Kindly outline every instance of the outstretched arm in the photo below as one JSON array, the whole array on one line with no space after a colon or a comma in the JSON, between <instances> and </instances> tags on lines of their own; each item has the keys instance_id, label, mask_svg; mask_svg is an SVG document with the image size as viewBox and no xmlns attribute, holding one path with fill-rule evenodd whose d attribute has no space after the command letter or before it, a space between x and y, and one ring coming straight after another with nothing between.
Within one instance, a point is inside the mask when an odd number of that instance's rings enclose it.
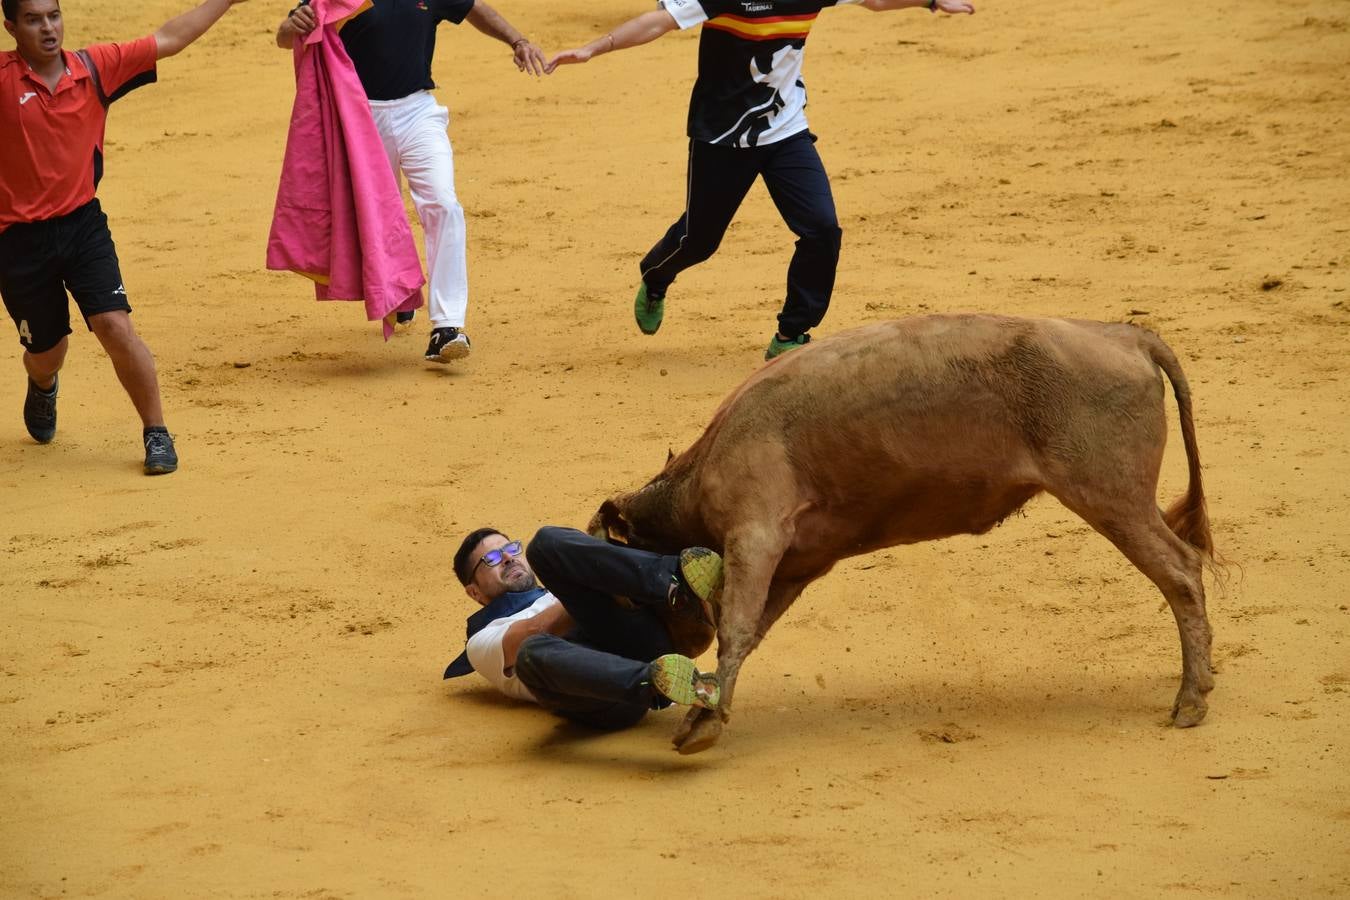
<instances>
[{"instance_id":1,"label":"outstretched arm","mask_svg":"<svg viewBox=\"0 0 1350 900\"><path fill-rule=\"evenodd\" d=\"M583 63L598 55L617 50L638 46L649 42L677 28L676 19L663 8L650 11L621 24L605 35L579 48L561 51L548 62L546 72L551 73L559 65Z\"/></svg>"},{"instance_id":2,"label":"outstretched arm","mask_svg":"<svg viewBox=\"0 0 1350 900\"><path fill-rule=\"evenodd\" d=\"M465 18L478 30L507 44L512 48L514 61L519 70L538 76L546 73L545 57L541 49L528 40L499 13L482 0L475 0L473 7Z\"/></svg>"},{"instance_id":3,"label":"outstretched arm","mask_svg":"<svg viewBox=\"0 0 1350 900\"><path fill-rule=\"evenodd\" d=\"M177 54L204 34L230 7L244 0L206 0L197 7L165 23L154 34L157 46L157 59L162 59Z\"/></svg>"},{"instance_id":4,"label":"outstretched arm","mask_svg":"<svg viewBox=\"0 0 1350 900\"><path fill-rule=\"evenodd\" d=\"M950 14L971 14L975 12L973 5L969 0L861 0L861 6L873 11L884 11L909 8L924 8L934 12L939 11Z\"/></svg>"}]
</instances>

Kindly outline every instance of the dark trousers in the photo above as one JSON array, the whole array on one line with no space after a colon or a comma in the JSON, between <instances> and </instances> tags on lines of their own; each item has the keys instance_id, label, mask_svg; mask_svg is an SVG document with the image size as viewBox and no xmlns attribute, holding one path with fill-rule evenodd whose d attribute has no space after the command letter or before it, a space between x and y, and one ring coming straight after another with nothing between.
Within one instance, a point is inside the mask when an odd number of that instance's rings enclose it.
<instances>
[{"instance_id":1,"label":"dark trousers","mask_svg":"<svg viewBox=\"0 0 1350 900\"><path fill-rule=\"evenodd\" d=\"M772 199L790 230L799 238L788 270L786 299L778 318L778 329L785 337L794 337L819 324L828 309L836 274L842 234L839 226L828 177L814 145L815 136L806 131L770 145L749 148L727 147L691 140L688 166L687 209L640 263L641 277L651 293L662 295L680 272L711 257L756 177L762 176Z\"/></svg>"},{"instance_id":2,"label":"dark trousers","mask_svg":"<svg viewBox=\"0 0 1350 900\"><path fill-rule=\"evenodd\" d=\"M534 537L526 550L527 559L539 580L555 595L577 624L567 636L535 635L522 642L515 661L516 674L544 708L569 719L598 728L617 729L636 724L649 710L670 704L650 687L650 661L675 651L668 630L650 608L664 603L678 568L678 558L609 544L573 529L544 526ZM629 598L636 608L622 607L614 598Z\"/></svg>"}]
</instances>

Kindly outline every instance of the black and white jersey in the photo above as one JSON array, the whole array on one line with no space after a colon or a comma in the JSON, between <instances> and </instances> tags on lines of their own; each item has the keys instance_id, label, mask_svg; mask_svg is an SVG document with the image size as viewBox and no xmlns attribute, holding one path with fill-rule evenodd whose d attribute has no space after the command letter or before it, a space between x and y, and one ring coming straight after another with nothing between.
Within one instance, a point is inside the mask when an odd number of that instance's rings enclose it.
<instances>
[{"instance_id":1,"label":"black and white jersey","mask_svg":"<svg viewBox=\"0 0 1350 900\"><path fill-rule=\"evenodd\" d=\"M727 146L752 147L777 142L806 129L806 91L801 75L804 44L820 9L861 0L659 0L662 7L671 14L682 30L702 24L697 78L690 100L688 135L695 140Z\"/></svg>"}]
</instances>

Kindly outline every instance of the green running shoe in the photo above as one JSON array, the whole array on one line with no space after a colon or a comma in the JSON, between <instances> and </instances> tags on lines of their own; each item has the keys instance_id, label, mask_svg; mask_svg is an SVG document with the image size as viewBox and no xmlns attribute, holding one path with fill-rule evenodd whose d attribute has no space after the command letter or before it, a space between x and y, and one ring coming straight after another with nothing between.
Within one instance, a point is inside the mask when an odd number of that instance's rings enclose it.
<instances>
[{"instance_id":1,"label":"green running shoe","mask_svg":"<svg viewBox=\"0 0 1350 900\"><path fill-rule=\"evenodd\" d=\"M662 322L664 311L664 293L658 296L650 293L646 284L642 281L636 295L634 307L634 313L637 324L642 333L652 335L657 332Z\"/></svg>"},{"instance_id":2,"label":"green running shoe","mask_svg":"<svg viewBox=\"0 0 1350 900\"><path fill-rule=\"evenodd\" d=\"M783 340L775 333L765 353L765 361L770 360L784 353L809 343L811 337L807 332L790 339Z\"/></svg>"},{"instance_id":3,"label":"green running shoe","mask_svg":"<svg viewBox=\"0 0 1350 900\"><path fill-rule=\"evenodd\" d=\"M716 673L700 673L693 659L679 654L668 654L658 658L650 664L649 670L653 688L674 703L687 706L695 706L711 710L717 709L720 702L720 679Z\"/></svg>"}]
</instances>

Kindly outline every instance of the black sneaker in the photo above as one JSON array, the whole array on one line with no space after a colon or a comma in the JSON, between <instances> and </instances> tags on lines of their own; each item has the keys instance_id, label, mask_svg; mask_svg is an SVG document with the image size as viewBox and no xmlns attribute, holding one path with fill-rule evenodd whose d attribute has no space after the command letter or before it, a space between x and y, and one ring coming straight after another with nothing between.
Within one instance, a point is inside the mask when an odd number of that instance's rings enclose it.
<instances>
[{"instance_id":1,"label":"black sneaker","mask_svg":"<svg viewBox=\"0 0 1350 900\"><path fill-rule=\"evenodd\" d=\"M401 311L396 313L396 320L397 324L403 325L411 323L414 319L415 315L415 310L411 310L407 311Z\"/></svg>"},{"instance_id":2,"label":"black sneaker","mask_svg":"<svg viewBox=\"0 0 1350 900\"><path fill-rule=\"evenodd\" d=\"M144 432L145 454L144 470L146 475L156 475L172 473L178 468L178 460L172 436L164 429Z\"/></svg>"},{"instance_id":3,"label":"black sneaker","mask_svg":"<svg viewBox=\"0 0 1350 900\"><path fill-rule=\"evenodd\" d=\"M29 378L23 414L26 428L35 441L41 444L49 443L54 437L56 430L56 402L59 385L59 377L47 392L41 389Z\"/></svg>"},{"instance_id":4,"label":"black sneaker","mask_svg":"<svg viewBox=\"0 0 1350 900\"><path fill-rule=\"evenodd\" d=\"M454 327L434 328L425 356L426 361L441 363L446 363L466 357L470 354L471 346L468 337L458 328Z\"/></svg>"}]
</instances>

